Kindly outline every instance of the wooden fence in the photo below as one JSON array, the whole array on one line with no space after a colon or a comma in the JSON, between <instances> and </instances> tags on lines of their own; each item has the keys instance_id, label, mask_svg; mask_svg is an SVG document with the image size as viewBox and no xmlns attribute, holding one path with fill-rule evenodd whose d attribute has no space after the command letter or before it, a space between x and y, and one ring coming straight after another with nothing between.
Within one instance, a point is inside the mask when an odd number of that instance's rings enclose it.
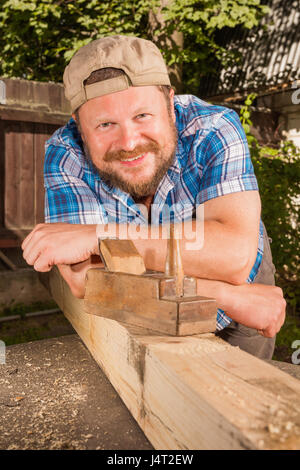
<instances>
[{"instance_id":1,"label":"wooden fence","mask_svg":"<svg viewBox=\"0 0 300 470\"><path fill-rule=\"evenodd\" d=\"M2 78L0 82L0 247L17 245L24 234L29 231L38 223L43 221L44 213L44 197L43 174L44 148L45 142L53 133L56 129L66 123L70 116L69 105L64 96L62 84L36 82L17 79L8 79Z\"/></svg>"}]
</instances>

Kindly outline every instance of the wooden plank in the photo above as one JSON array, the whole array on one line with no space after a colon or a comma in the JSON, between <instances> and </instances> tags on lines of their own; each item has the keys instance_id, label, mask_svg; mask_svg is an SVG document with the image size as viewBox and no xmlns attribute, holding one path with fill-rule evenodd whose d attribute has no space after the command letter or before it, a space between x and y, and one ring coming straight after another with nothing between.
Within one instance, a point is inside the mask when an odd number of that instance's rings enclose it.
<instances>
[{"instance_id":1,"label":"wooden plank","mask_svg":"<svg viewBox=\"0 0 300 470\"><path fill-rule=\"evenodd\" d=\"M32 122L60 125L64 125L70 119L71 115L57 112L56 113L44 111L33 109L29 109L13 107L5 107L4 105L0 105L0 119L5 120L15 121Z\"/></svg>"},{"instance_id":2,"label":"wooden plank","mask_svg":"<svg viewBox=\"0 0 300 470\"><path fill-rule=\"evenodd\" d=\"M0 227L4 227L4 196L5 176L5 142L4 127L4 123L0 121Z\"/></svg>"},{"instance_id":3,"label":"wooden plank","mask_svg":"<svg viewBox=\"0 0 300 470\"><path fill-rule=\"evenodd\" d=\"M0 239L0 249L3 248L10 248L17 247L21 246L22 241L17 239L1 238Z\"/></svg>"},{"instance_id":4,"label":"wooden plank","mask_svg":"<svg viewBox=\"0 0 300 470\"><path fill-rule=\"evenodd\" d=\"M160 449L300 449L300 381L239 349L231 346L212 334L177 338L150 334L145 329L133 327L83 312L83 301L75 298L57 270L53 269L50 273L41 275L47 281L52 295L111 382L155 448Z\"/></svg>"},{"instance_id":5,"label":"wooden plank","mask_svg":"<svg viewBox=\"0 0 300 470\"><path fill-rule=\"evenodd\" d=\"M33 90L33 100L35 108L39 109L41 111L49 111L53 112L54 110L49 108L49 88L50 84L49 83L41 82L32 82Z\"/></svg>"},{"instance_id":6,"label":"wooden plank","mask_svg":"<svg viewBox=\"0 0 300 470\"><path fill-rule=\"evenodd\" d=\"M8 248L17 247L21 245L21 238L16 234L10 230L0 227L0 249L3 248Z\"/></svg>"},{"instance_id":7,"label":"wooden plank","mask_svg":"<svg viewBox=\"0 0 300 470\"><path fill-rule=\"evenodd\" d=\"M143 258L139 253L134 244L131 240L120 240L104 239L100 241L100 252L102 257L104 261L105 266L112 272L120 272L136 274L142 274L146 271L144 262Z\"/></svg>"},{"instance_id":8,"label":"wooden plank","mask_svg":"<svg viewBox=\"0 0 300 470\"><path fill-rule=\"evenodd\" d=\"M6 130L6 144L5 167L5 227L13 229L31 229L34 225L34 175L33 144L33 128L32 124L26 123L11 123Z\"/></svg>"},{"instance_id":9,"label":"wooden plank","mask_svg":"<svg viewBox=\"0 0 300 470\"><path fill-rule=\"evenodd\" d=\"M22 149L20 133L20 124L11 122L12 123L7 123L5 130L5 206L5 228L15 228L20 227L21 217L20 205L18 197L20 193L20 174L21 170L20 163L20 156L22 153Z\"/></svg>"},{"instance_id":10,"label":"wooden plank","mask_svg":"<svg viewBox=\"0 0 300 470\"><path fill-rule=\"evenodd\" d=\"M30 81L21 79L2 78L6 86L6 104L9 108L34 109L38 111L43 111L51 113L65 114L70 115L70 105L64 94L64 89L63 84L50 82L49 83L43 82Z\"/></svg>"},{"instance_id":11,"label":"wooden plank","mask_svg":"<svg viewBox=\"0 0 300 470\"><path fill-rule=\"evenodd\" d=\"M21 100L20 101L25 104L29 109L33 104L33 90L34 84L32 81L26 80L18 80L16 84L19 88L19 95Z\"/></svg>"},{"instance_id":12,"label":"wooden plank","mask_svg":"<svg viewBox=\"0 0 300 470\"><path fill-rule=\"evenodd\" d=\"M34 141L34 160L35 164L34 185L34 206L35 224L44 222L44 181L43 177L44 155L44 146L47 139L47 126L44 124L35 124Z\"/></svg>"},{"instance_id":13,"label":"wooden plank","mask_svg":"<svg viewBox=\"0 0 300 470\"><path fill-rule=\"evenodd\" d=\"M48 90L49 108L52 110L60 110L62 107L62 88L58 86L54 83L49 83L48 86Z\"/></svg>"},{"instance_id":14,"label":"wooden plank","mask_svg":"<svg viewBox=\"0 0 300 470\"><path fill-rule=\"evenodd\" d=\"M44 150L45 142L55 130L56 126L41 124L37 124L20 122L6 122L5 131L5 189L2 189L4 196L5 216L4 223L7 228L22 230L32 230L36 224L44 221L44 187L43 178Z\"/></svg>"},{"instance_id":15,"label":"wooden plank","mask_svg":"<svg viewBox=\"0 0 300 470\"><path fill-rule=\"evenodd\" d=\"M35 169L33 139L33 132L34 128L32 123L20 123L20 133L19 137L21 140L21 151L19 155L20 176L19 193L17 196L20 208L20 223L19 227L23 229L30 229L34 227L35 218L34 215L35 210L34 203L34 191Z\"/></svg>"},{"instance_id":16,"label":"wooden plank","mask_svg":"<svg viewBox=\"0 0 300 470\"><path fill-rule=\"evenodd\" d=\"M4 78L3 81L5 82L6 86L6 103L10 103L12 104L17 103L22 101L21 91L20 84L20 80L16 79L8 79Z\"/></svg>"}]
</instances>

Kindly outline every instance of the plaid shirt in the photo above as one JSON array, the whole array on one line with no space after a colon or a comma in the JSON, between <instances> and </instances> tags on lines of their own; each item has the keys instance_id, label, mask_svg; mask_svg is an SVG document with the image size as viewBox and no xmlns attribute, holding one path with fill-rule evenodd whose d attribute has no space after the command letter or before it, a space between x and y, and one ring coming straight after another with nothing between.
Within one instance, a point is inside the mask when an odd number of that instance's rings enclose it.
<instances>
[{"instance_id":1,"label":"plaid shirt","mask_svg":"<svg viewBox=\"0 0 300 470\"><path fill-rule=\"evenodd\" d=\"M247 190L259 190L250 157L246 138L238 116L235 112L227 108L209 104L191 95L179 95L174 98L178 136L178 141L174 162L161 181L154 196L153 204L160 209L165 205L175 207L174 220L181 220L191 215L189 209L216 197ZM84 155L81 138L74 120L72 118L65 126L57 130L46 143L46 149L44 169L45 195L45 223L62 222L84 224L105 224L109 222L139 224L148 222L130 195L103 182L92 164ZM260 266L263 253L263 227L260 223L257 257L246 282L253 282ZM219 308L216 329L220 330L227 326L232 320Z\"/></svg>"}]
</instances>

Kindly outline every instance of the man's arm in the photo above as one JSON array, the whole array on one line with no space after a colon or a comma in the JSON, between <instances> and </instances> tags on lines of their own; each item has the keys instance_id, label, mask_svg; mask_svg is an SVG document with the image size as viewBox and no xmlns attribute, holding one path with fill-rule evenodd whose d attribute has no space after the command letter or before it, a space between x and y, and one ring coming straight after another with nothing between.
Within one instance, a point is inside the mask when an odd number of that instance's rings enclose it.
<instances>
[{"instance_id":1,"label":"man's arm","mask_svg":"<svg viewBox=\"0 0 300 470\"><path fill-rule=\"evenodd\" d=\"M183 239L181 243L181 250L183 261L184 272L188 275L201 278L220 280L236 285L245 283L248 277L257 255L260 214L261 207L259 193L255 191L245 191L212 199L204 203L204 229L203 246L196 251L187 249L189 245L188 239ZM138 250L143 257L147 268L163 272L166 255L167 245L166 240L140 239L142 240L133 240ZM192 224L195 232L196 221L193 220Z\"/></svg>"},{"instance_id":2,"label":"man's arm","mask_svg":"<svg viewBox=\"0 0 300 470\"><path fill-rule=\"evenodd\" d=\"M286 303L283 297L282 291L279 287L256 284L246 284L238 286L234 286L221 281L215 281L203 279L197 279L197 294L204 296L216 298L217 306L223 310L234 320L248 327L257 329L264 337L273 337L279 331L285 320L285 311ZM85 280L87 269L103 266L99 257L92 257L84 262L73 265L58 265L59 271L69 285L74 296L80 298L84 298L85 288Z\"/></svg>"},{"instance_id":3,"label":"man's arm","mask_svg":"<svg viewBox=\"0 0 300 470\"><path fill-rule=\"evenodd\" d=\"M220 280L234 284L244 284L249 274L257 253L260 206L259 195L255 190L227 195L207 201L204 205L204 240L202 248L196 251L187 249L190 240L182 239L181 249L185 274L201 278ZM56 223L54 224L40 224L32 231L24 241L22 247L24 251L23 255L28 264L32 264L37 271L49 271L53 265L78 263L87 260L91 254L98 254L96 230L96 225L88 225ZM140 226L140 239L133 239L137 249L143 257L147 268L158 271L163 271L166 257L167 245L167 239L151 239L150 227ZM128 225L125 231L125 239L132 228ZM195 221L190 223L195 225Z\"/></svg>"}]
</instances>

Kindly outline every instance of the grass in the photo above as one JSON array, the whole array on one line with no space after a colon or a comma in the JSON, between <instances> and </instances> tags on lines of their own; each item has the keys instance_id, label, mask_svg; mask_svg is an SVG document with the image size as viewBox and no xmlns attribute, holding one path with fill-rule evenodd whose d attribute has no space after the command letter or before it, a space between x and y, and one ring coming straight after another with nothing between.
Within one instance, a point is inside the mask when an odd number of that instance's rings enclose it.
<instances>
[{"instance_id":1,"label":"grass","mask_svg":"<svg viewBox=\"0 0 300 470\"><path fill-rule=\"evenodd\" d=\"M0 323L0 338L6 345L6 346L49 338L58 337L75 333L71 325L61 312L40 317L33 317L24 319L8 321L9 322Z\"/></svg>"},{"instance_id":2,"label":"grass","mask_svg":"<svg viewBox=\"0 0 300 470\"><path fill-rule=\"evenodd\" d=\"M8 321L0 324L0 339L5 342L6 346L49 338L61 336L74 333L74 331L70 324L62 313L49 314L45 316L31 317L32 318L24 317L26 313L53 309L58 308L57 304L52 300L45 302L36 302L29 304L20 303L13 306L3 308L0 312L0 318L3 317L16 315L20 315L22 319Z\"/></svg>"},{"instance_id":3,"label":"grass","mask_svg":"<svg viewBox=\"0 0 300 470\"><path fill-rule=\"evenodd\" d=\"M9 307L5 307L0 310L0 317L16 315L20 315L22 318L26 313L33 312L41 311L45 310L58 308L57 304L52 300L45 302L36 302L29 304L27 304L19 303Z\"/></svg>"}]
</instances>

